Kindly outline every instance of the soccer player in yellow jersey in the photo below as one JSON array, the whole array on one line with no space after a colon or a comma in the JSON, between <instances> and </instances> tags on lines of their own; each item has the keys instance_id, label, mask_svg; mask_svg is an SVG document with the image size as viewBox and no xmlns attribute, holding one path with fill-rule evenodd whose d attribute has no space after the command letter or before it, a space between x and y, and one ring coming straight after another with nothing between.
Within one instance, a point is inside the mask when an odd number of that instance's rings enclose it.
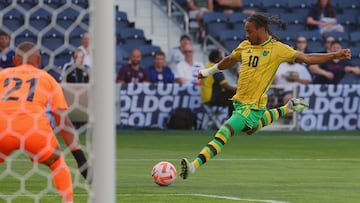
<instances>
[{"instance_id":1,"label":"soccer player in yellow jersey","mask_svg":"<svg viewBox=\"0 0 360 203\"><path fill-rule=\"evenodd\" d=\"M227 143L231 136L236 135L241 131L250 132L255 131L262 125L264 120L268 119L269 114L265 114L267 101L267 92L271 84L280 63L285 62L296 62L310 64L320 64L335 59L351 59L351 53L349 49L342 49L336 52L326 53L313 53L307 54L298 52L290 47L280 42L276 36L273 36L271 31L268 25L274 20L256 12L247 18L245 25L246 37L247 39L240 43L232 52L232 53L210 68L200 70L198 76L200 78L206 77L219 71L227 69L233 66L238 62L241 62L241 66L237 86L237 90L235 94L232 98L235 110L232 115L220 128L213 139L203 148L195 159L190 163L185 157L181 161L181 171L180 175L184 180L188 177L190 173L194 173L202 165L221 152L226 142ZM293 100L290 104L288 110L295 110L303 109L306 104L299 100Z\"/></svg>"}]
</instances>

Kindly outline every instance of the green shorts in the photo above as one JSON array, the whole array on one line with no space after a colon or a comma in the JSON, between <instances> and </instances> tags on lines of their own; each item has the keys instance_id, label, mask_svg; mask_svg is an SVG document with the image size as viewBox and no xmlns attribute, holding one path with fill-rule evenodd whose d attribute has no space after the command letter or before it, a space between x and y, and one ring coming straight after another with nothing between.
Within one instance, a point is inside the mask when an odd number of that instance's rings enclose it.
<instances>
[{"instance_id":1,"label":"green shorts","mask_svg":"<svg viewBox=\"0 0 360 203\"><path fill-rule=\"evenodd\" d=\"M266 110L265 108L263 109L255 109L253 104L242 104L236 101L233 103L235 111L234 109L232 116L225 122L228 124L234 129L234 135L238 135L237 134L245 129L257 127L260 119L262 118Z\"/></svg>"}]
</instances>

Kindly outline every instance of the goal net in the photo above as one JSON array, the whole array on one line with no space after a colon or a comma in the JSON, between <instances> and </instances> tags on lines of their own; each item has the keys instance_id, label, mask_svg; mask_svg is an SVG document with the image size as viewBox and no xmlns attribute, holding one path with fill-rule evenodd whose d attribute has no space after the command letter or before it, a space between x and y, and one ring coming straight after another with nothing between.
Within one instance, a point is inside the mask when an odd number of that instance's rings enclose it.
<instances>
[{"instance_id":1,"label":"goal net","mask_svg":"<svg viewBox=\"0 0 360 203\"><path fill-rule=\"evenodd\" d=\"M69 107L68 114L76 127L76 135L80 137L81 146L91 166L91 171L93 175L93 184L88 184L81 175L76 162L70 150L59 135L58 128L54 125L54 131L57 135L58 140L66 162L71 172L74 196L74 202L114 202L114 188L115 184L114 171L114 141L115 137L114 112L114 79L115 61L113 53L114 33L113 23L115 6L114 1L80 0L0 0L0 30L10 35L9 49L0 51L0 60L6 60L8 50L15 50L16 46L25 41L32 42L40 47L41 61L40 68L46 70L62 87ZM20 150L12 152L0 166L0 180L1 184L0 197L0 203L27 202L61 202L61 198L53 182L51 172L46 165L31 162L27 154ZM86 33L90 36L90 48L85 48L90 54L91 59L88 65L89 82L81 83L68 83L66 77L69 72L64 71L65 64L73 61L73 52L78 49L83 49L82 39ZM54 120L49 113L49 117L53 124ZM104 32L96 32L92 30L100 30ZM5 158L1 153L0 158Z\"/></svg>"}]
</instances>

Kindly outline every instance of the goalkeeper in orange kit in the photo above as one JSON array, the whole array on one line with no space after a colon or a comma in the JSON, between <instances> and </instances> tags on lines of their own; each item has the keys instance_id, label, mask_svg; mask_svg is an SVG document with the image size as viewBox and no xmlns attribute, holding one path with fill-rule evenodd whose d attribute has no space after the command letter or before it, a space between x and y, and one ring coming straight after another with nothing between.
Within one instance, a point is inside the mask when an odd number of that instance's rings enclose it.
<instances>
[{"instance_id":1,"label":"goalkeeper in orange kit","mask_svg":"<svg viewBox=\"0 0 360 203\"><path fill-rule=\"evenodd\" d=\"M49 120L46 114L46 107L49 106L62 137L74 156L77 162L82 175L91 183L91 179L88 175L88 167L87 160L81 148L79 141L72 123L68 117L66 112L68 108L61 86L45 71L38 68L40 61L40 55L39 50L33 43L27 42L23 42L17 47L14 59L14 63L16 67L5 69L0 72L0 163L4 162L6 158L15 150L21 150L25 152L33 162L38 162L46 165L51 169L54 184L62 198L63 203L73 203L73 191L71 175L52 128Z\"/></svg>"}]
</instances>

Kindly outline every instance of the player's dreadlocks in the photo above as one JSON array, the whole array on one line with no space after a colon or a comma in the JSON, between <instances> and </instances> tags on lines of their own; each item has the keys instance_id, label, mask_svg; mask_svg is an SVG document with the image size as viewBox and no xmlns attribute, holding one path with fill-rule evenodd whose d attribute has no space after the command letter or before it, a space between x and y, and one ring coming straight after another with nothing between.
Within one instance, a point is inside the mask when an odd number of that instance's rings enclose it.
<instances>
[{"instance_id":1,"label":"player's dreadlocks","mask_svg":"<svg viewBox=\"0 0 360 203\"><path fill-rule=\"evenodd\" d=\"M247 21L253 23L254 23L257 28L262 27L269 33L269 35L273 37L273 39L280 41L280 38L272 33L272 32L269 28L269 24L273 23L274 24L280 24L282 23L281 19L277 16L272 16L266 17L264 14L260 13L255 13L247 18Z\"/></svg>"}]
</instances>

